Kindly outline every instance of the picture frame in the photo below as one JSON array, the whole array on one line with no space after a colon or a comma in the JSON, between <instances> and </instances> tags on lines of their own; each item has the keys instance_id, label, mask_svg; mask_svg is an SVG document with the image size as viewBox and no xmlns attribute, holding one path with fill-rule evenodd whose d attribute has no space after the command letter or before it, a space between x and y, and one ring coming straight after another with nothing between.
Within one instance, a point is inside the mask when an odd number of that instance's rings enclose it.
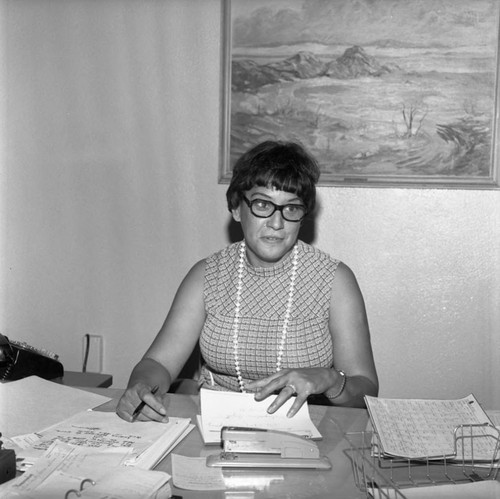
<instances>
[{"instance_id":1,"label":"picture frame","mask_svg":"<svg viewBox=\"0 0 500 499\"><path fill-rule=\"evenodd\" d=\"M342 0L222 0L221 113L219 183L229 183L236 158L263 140L298 141L317 159L321 170L319 185L345 187L393 187L499 189L499 79L500 3L495 0L459 0L437 3L432 0L381 0L377 2Z\"/></svg>"}]
</instances>

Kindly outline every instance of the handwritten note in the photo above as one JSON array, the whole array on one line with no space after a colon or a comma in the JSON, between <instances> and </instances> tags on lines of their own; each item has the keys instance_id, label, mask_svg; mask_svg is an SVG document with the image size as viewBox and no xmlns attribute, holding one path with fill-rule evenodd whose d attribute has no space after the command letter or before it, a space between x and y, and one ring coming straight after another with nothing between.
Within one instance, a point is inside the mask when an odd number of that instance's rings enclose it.
<instances>
[{"instance_id":1,"label":"handwritten note","mask_svg":"<svg viewBox=\"0 0 500 499\"><path fill-rule=\"evenodd\" d=\"M11 439L20 447L24 447L20 456L29 462L33 462L38 458L55 442L61 442L77 446L98 449L121 448L133 448L133 454L127 464L148 468L152 467L169 449L193 427L188 419L171 417L168 423L146 422L129 423L118 417L115 413L95 411L83 411L59 423L32 435L28 438L24 436L15 437ZM144 455L147 462L140 461Z\"/></svg>"},{"instance_id":2,"label":"handwritten note","mask_svg":"<svg viewBox=\"0 0 500 499\"><path fill-rule=\"evenodd\" d=\"M453 458L468 460L472 458L471 430L474 437L473 445L474 459L491 460L494 455L494 451L498 436L498 431L490 426L463 428L468 434L462 438L460 432L455 434L454 430L461 425L487 425L491 421L472 394L462 399L453 400L393 399L366 397L367 406L373 426L377 432L382 450L387 455L416 459L428 458L432 459Z\"/></svg>"}]
</instances>

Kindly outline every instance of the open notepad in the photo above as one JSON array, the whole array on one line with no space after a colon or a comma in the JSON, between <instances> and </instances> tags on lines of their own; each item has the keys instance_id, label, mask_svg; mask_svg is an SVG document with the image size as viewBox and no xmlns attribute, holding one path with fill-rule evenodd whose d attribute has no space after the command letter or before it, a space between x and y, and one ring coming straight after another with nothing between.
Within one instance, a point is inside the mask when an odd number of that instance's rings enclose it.
<instances>
[{"instance_id":1,"label":"open notepad","mask_svg":"<svg viewBox=\"0 0 500 499\"><path fill-rule=\"evenodd\" d=\"M289 419L286 415L295 398L290 399L273 414L267 413L267 409L272 402L272 397L260 402L255 401L254 394L250 393L227 392L217 391L201 388L200 396L201 415L198 416L199 429L205 444L217 444L221 442L221 429L225 426L230 426L269 429L287 432L313 439L322 439L321 434L311 420L307 404L304 404L295 416Z\"/></svg>"},{"instance_id":2,"label":"open notepad","mask_svg":"<svg viewBox=\"0 0 500 499\"><path fill-rule=\"evenodd\" d=\"M463 461L490 461L498 459L498 444L499 432L491 423L486 413L472 394L461 399L451 400L417 399L391 399L366 396L365 398L372 425L378 437L379 450L383 455L408 459L455 459Z\"/></svg>"}]
</instances>

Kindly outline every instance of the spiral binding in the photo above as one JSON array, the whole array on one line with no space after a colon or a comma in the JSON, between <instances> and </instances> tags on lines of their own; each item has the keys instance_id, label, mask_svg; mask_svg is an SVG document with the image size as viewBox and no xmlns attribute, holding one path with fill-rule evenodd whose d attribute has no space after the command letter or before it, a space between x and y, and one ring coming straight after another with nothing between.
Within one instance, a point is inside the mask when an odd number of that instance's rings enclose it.
<instances>
[{"instance_id":1,"label":"spiral binding","mask_svg":"<svg viewBox=\"0 0 500 499\"><path fill-rule=\"evenodd\" d=\"M91 486L95 486L96 482L90 478L86 478L81 481L79 490L77 489L71 489L67 491L65 495L65 499L70 499L71 494L75 494L77 497L81 497L81 493L85 488L85 486L88 482Z\"/></svg>"}]
</instances>

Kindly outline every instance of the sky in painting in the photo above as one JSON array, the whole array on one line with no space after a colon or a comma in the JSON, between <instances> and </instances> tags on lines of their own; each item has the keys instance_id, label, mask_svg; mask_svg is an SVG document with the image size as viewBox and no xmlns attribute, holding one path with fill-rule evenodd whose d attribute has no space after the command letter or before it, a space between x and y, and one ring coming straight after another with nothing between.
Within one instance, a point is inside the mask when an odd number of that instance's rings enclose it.
<instances>
[{"instance_id":1,"label":"sky in painting","mask_svg":"<svg viewBox=\"0 0 500 499\"><path fill-rule=\"evenodd\" d=\"M363 45L383 40L392 40L420 47L430 46L455 47L459 45L477 48L482 46L494 51L498 37L499 0L250 0L231 0L234 46L260 46L292 43L353 44Z\"/></svg>"}]
</instances>

